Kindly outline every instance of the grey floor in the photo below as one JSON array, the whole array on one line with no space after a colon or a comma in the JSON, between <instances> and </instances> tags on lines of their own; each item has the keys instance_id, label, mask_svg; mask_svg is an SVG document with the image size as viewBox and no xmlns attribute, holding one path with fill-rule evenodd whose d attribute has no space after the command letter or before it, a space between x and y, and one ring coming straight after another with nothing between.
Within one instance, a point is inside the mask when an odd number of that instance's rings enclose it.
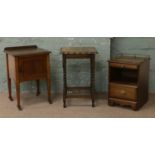
<instances>
[{"instance_id":1,"label":"grey floor","mask_svg":"<svg viewBox=\"0 0 155 155\"><path fill-rule=\"evenodd\" d=\"M60 95L54 96L53 100L53 104L48 104L46 95L41 95L37 97L33 94L25 93L21 95L21 102L23 109L23 111L19 111L16 107L16 99L15 97L13 103L9 100L6 93L1 93L0 96L0 117L9 117L13 118L15 117L19 118L28 117L38 117L61 118L74 118L82 118L92 118L96 117L99 118L110 117L114 118L139 117L155 117L155 94L150 94L150 98L148 102L138 111L134 111L129 108L125 107L118 107L120 106L111 107L107 105L107 101L105 97L101 96L96 98L96 107L94 108L90 107L91 103L90 99L69 99L68 102L68 107L64 109L63 106L62 100L62 96Z\"/></svg>"}]
</instances>

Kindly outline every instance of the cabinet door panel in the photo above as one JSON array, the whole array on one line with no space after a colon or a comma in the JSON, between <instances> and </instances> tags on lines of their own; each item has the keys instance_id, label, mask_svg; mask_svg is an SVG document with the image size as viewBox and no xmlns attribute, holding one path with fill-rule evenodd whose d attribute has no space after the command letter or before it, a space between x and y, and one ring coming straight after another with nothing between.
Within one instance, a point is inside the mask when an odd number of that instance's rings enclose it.
<instances>
[{"instance_id":1,"label":"cabinet door panel","mask_svg":"<svg viewBox=\"0 0 155 155\"><path fill-rule=\"evenodd\" d=\"M29 80L38 79L45 78L46 76L47 68L46 59L47 61L47 56L35 56L31 57L24 57L20 59L19 68L20 77L22 81Z\"/></svg>"}]
</instances>

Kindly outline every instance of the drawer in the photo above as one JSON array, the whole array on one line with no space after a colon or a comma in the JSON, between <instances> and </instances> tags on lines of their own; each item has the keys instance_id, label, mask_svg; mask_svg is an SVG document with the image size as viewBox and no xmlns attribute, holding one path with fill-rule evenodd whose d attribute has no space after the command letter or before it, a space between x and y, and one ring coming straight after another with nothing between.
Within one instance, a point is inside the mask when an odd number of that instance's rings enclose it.
<instances>
[{"instance_id":1,"label":"drawer","mask_svg":"<svg viewBox=\"0 0 155 155\"><path fill-rule=\"evenodd\" d=\"M136 86L128 85L130 86L121 84L114 83L110 83L109 88L109 95L110 97L124 99L136 101L137 99L137 88Z\"/></svg>"},{"instance_id":2,"label":"drawer","mask_svg":"<svg viewBox=\"0 0 155 155\"><path fill-rule=\"evenodd\" d=\"M119 63L110 63L110 67L120 68L133 69L138 69L138 66L137 65L129 64L125 64L121 63L123 64Z\"/></svg>"}]
</instances>

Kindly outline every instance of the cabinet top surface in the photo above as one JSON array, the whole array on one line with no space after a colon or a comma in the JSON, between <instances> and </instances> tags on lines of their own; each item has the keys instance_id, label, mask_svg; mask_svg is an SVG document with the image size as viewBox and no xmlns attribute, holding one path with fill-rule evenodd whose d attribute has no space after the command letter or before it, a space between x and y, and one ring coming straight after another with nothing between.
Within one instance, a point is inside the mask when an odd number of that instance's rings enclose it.
<instances>
[{"instance_id":1,"label":"cabinet top surface","mask_svg":"<svg viewBox=\"0 0 155 155\"><path fill-rule=\"evenodd\" d=\"M138 65L142 63L146 60L150 58L148 57L140 57L126 56L121 56L113 58L108 62L122 63L125 63Z\"/></svg>"},{"instance_id":2,"label":"cabinet top surface","mask_svg":"<svg viewBox=\"0 0 155 155\"><path fill-rule=\"evenodd\" d=\"M10 55L17 56L22 56L40 54L47 54L51 53L50 51L43 49L36 47L38 46L33 45L31 46L22 46L10 47L6 47L4 50L4 52Z\"/></svg>"},{"instance_id":3,"label":"cabinet top surface","mask_svg":"<svg viewBox=\"0 0 155 155\"><path fill-rule=\"evenodd\" d=\"M61 53L64 54L96 54L97 52L95 47L63 47L65 48L61 48Z\"/></svg>"}]
</instances>

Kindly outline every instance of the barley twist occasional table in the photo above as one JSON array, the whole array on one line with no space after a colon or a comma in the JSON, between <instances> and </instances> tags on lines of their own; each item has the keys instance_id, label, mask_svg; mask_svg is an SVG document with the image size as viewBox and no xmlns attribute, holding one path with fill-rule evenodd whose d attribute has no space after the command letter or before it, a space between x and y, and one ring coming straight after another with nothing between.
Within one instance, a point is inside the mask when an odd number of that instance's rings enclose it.
<instances>
[{"instance_id":1,"label":"barley twist occasional table","mask_svg":"<svg viewBox=\"0 0 155 155\"><path fill-rule=\"evenodd\" d=\"M63 89L63 103L64 109L66 106L66 98L76 98L87 97L91 97L92 103L92 107L95 107L95 73L95 55L97 52L95 48L93 47L64 47L66 48L61 48L62 57L63 61L63 78L64 82ZM67 63L67 59L90 59L91 79L90 82L90 87L69 87L67 83ZM86 90L91 92L87 95L83 95L75 94L75 91L79 91L82 90ZM70 92L72 93L69 93Z\"/></svg>"}]
</instances>

